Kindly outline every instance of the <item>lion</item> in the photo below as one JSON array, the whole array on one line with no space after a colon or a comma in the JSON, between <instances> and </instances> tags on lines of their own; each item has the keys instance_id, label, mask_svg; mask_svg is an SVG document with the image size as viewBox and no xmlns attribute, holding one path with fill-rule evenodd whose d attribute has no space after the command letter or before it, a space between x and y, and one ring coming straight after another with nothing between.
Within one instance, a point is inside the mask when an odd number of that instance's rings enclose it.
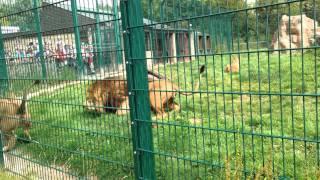
<instances>
[{"instance_id":1,"label":"lion","mask_svg":"<svg viewBox=\"0 0 320 180\"><path fill-rule=\"evenodd\" d=\"M31 141L30 130L32 124L30 120L31 116L28 110L27 104L28 96L28 91L32 86L37 85L41 83L41 80L35 80L24 92L22 100L20 100L12 98L4 99L0 99L0 129L2 133L3 137L4 143L3 151L5 152L10 150L15 146L16 142L15 132L19 127L23 128L24 134L27 138L28 141ZM13 97L13 94L11 94L11 97Z\"/></svg>"},{"instance_id":2,"label":"lion","mask_svg":"<svg viewBox=\"0 0 320 180\"><path fill-rule=\"evenodd\" d=\"M236 57L232 57L232 59L231 64L229 64L225 67L224 72L227 73L238 73L240 68L239 65L240 67L239 63L239 59Z\"/></svg>"},{"instance_id":3,"label":"lion","mask_svg":"<svg viewBox=\"0 0 320 180\"><path fill-rule=\"evenodd\" d=\"M86 101L84 105L85 109L96 112L101 113L105 112L107 110L115 112L115 114L120 115L124 115L128 113L129 102L128 93L127 81L121 78L115 78L111 79L96 80L89 88L88 87ZM189 93L181 92L179 86L178 86L169 80L160 75L150 71L147 72L156 78L149 79L148 84L151 110L159 117L163 117L167 115L166 110L171 111L180 111L180 106L174 101L176 96L178 93L187 96L195 93ZM205 70L205 66L201 66L200 71L200 75L199 80L200 82L201 75ZM198 81L195 87L195 92L199 87L199 83Z\"/></svg>"},{"instance_id":4,"label":"lion","mask_svg":"<svg viewBox=\"0 0 320 180\"><path fill-rule=\"evenodd\" d=\"M180 106L174 100L176 96L176 95L179 91L179 87L169 81L163 80L157 80L159 81L155 81L149 82L149 93L151 109L152 110L154 111L158 118L165 117L167 114L166 110L172 111L172 110L176 111L180 111ZM181 92L179 93L186 95L190 95Z\"/></svg>"},{"instance_id":5,"label":"lion","mask_svg":"<svg viewBox=\"0 0 320 180\"><path fill-rule=\"evenodd\" d=\"M103 113L104 112L106 108L111 111L115 111L117 115L120 115L125 114L128 103L128 93L126 80L120 79L106 79L102 80L98 80L96 81L88 88L85 106L88 110L92 110L99 113ZM120 109L115 109L118 108Z\"/></svg>"},{"instance_id":6,"label":"lion","mask_svg":"<svg viewBox=\"0 0 320 180\"><path fill-rule=\"evenodd\" d=\"M3 151L5 152L10 150L15 146L16 142L15 131L20 127L22 127L24 131L24 135L29 139L27 140L31 140L31 137L29 131L31 127L32 124L30 120L29 120L31 117L27 107L27 93L25 93L21 102L17 100L9 99L0 99L0 129L3 135L4 140L4 144Z\"/></svg>"}]
</instances>

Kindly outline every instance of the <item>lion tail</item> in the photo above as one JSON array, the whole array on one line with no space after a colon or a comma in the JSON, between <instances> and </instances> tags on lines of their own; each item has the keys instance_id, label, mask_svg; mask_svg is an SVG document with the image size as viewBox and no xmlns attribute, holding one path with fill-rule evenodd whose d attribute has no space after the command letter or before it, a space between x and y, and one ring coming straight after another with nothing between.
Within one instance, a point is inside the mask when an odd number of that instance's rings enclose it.
<instances>
[{"instance_id":1,"label":"lion tail","mask_svg":"<svg viewBox=\"0 0 320 180\"><path fill-rule=\"evenodd\" d=\"M35 85L39 84L42 82L39 80L35 80L29 87L24 90L22 101L20 106L17 112L18 114L23 115L21 114L26 114L27 112L27 107L28 95L31 87Z\"/></svg>"}]
</instances>

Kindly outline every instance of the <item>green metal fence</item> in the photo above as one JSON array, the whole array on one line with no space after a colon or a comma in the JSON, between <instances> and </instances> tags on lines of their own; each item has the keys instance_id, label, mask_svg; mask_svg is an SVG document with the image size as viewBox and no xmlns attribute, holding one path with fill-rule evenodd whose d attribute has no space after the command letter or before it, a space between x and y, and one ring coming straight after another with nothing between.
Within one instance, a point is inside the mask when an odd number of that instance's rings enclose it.
<instances>
[{"instance_id":1,"label":"green metal fence","mask_svg":"<svg viewBox=\"0 0 320 180\"><path fill-rule=\"evenodd\" d=\"M316 179L320 176L319 119L318 108L319 86L319 68L320 17L319 0L293 0L289 1L259 0L210 1L192 0L40 0L1 0L0 5L0 126L4 150L8 147L8 139L16 134L16 144L9 151L2 151L0 160L5 169L23 177L39 179L261 179ZM32 122L30 130L31 141L21 128L13 132L18 125L25 126ZM27 93L27 109L22 101Z\"/></svg>"}]
</instances>

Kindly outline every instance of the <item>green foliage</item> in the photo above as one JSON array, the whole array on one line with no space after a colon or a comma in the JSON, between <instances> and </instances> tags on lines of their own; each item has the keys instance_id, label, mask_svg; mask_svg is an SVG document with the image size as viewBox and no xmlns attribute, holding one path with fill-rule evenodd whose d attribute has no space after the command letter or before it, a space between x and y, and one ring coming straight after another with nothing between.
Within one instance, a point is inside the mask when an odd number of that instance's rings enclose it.
<instances>
[{"instance_id":1,"label":"green foliage","mask_svg":"<svg viewBox=\"0 0 320 180\"><path fill-rule=\"evenodd\" d=\"M228 10L237 9L242 9L246 4L242 1L234 0L230 1L230 0L225 1L213 0L207 0L203 1L199 0L185 0L181 1L169 0L161 0L160 2L152 0L143 0L142 3L144 17L152 19L163 20L168 20L174 18L192 17L216 12L220 9L230 9Z\"/></svg>"},{"instance_id":2,"label":"green foliage","mask_svg":"<svg viewBox=\"0 0 320 180\"><path fill-rule=\"evenodd\" d=\"M309 17L315 19L319 22L320 22L320 0L307 0L303 2L303 10L306 14ZM314 18L315 17L317 18Z\"/></svg>"},{"instance_id":3,"label":"green foliage","mask_svg":"<svg viewBox=\"0 0 320 180\"><path fill-rule=\"evenodd\" d=\"M261 7L254 10L244 11L243 9L250 7L246 3L246 1L232 0L223 1L217 0L207 0L203 1L197 0L186 0L182 1L166 0L162 0L160 3L153 0L144 0L142 1L144 17L150 19L161 22L163 21L167 21L179 18L193 17L198 16L212 14L219 12L237 10L243 10L238 12L234 13L235 19L233 19L233 26L236 30L232 33L237 37L239 35L246 42L255 41L259 38L261 40L270 40L273 34L277 29L282 15L298 15L302 13L306 13L308 17L320 20L320 14L319 7L314 7L318 4L320 4L320 0L308 0L303 2L287 3L280 5ZM256 7L285 2L280 0L257 0ZM179 22L179 28L187 28L188 22ZM193 20L195 24L202 19L196 19L198 20ZM203 29L208 32L208 26ZM204 21L210 22L209 17ZM214 18L220 18L222 17L216 16Z\"/></svg>"},{"instance_id":4,"label":"green foliage","mask_svg":"<svg viewBox=\"0 0 320 180\"><path fill-rule=\"evenodd\" d=\"M33 11L24 11L27 9L31 9L33 4L30 0L16 0L11 3L5 2L7 3L1 3L0 6L0 16L4 16L8 17L3 17L4 19L4 25L11 26L19 26L21 31L31 31L35 30L34 17ZM14 15L6 16L9 14L14 14Z\"/></svg>"},{"instance_id":5,"label":"green foliage","mask_svg":"<svg viewBox=\"0 0 320 180\"><path fill-rule=\"evenodd\" d=\"M292 16L301 14L304 10L300 7L303 5L298 2L272 6L267 6L265 5L269 5L279 3L283 1L275 0L258 0L257 2L257 6L266 6L266 7L261 8L257 8L255 17L253 21L257 21L256 27L252 27L258 32L256 32L259 36L272 37L273 34L277 29L279 25L282 15L290 15Z\"/></svg>"},{"instance_id":6,"label":"green foliage","mask_svg":"<svg viewBox=\"0 0 320 180\"><path fill-rule=\"evenodd\" d=\"M23 179L16 176L13 176L13 175L6 172L5 169L0 169L0 180L21 180Z\"/></svg>"}]
</instances>

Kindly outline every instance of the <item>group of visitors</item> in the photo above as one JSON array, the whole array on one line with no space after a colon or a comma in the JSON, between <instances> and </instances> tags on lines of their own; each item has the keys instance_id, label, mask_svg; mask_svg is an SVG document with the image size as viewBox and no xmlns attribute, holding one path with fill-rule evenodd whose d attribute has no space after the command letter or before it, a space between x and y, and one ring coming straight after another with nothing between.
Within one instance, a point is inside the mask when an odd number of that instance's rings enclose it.
<instances>
[{"instance_id":1,"label":"group of visitors","mask_svg":"<svg viewBox=\"0 0 320 180\"><path fill-rule=\"evenodd\" d=\"M62 69L64 66L68 65L72 67L77 68L77 59L76 61L77 54L76 49L72 45L66 44L64 42L60 37L53 48L51 41L45 41L43 44L43 56L46 61L55 61L58 69ZM9 51L5 53L8 59L12 62L21 63L28 62L32 62L40 60L41 54L39 48L39 44L37 43L31 42L24 48L17 46L13 53ZM95 73L94 64L94 54L92 45L85 43L81 43L81 50L82 60L90 75Z\"/></svg>"}]
</instances>

